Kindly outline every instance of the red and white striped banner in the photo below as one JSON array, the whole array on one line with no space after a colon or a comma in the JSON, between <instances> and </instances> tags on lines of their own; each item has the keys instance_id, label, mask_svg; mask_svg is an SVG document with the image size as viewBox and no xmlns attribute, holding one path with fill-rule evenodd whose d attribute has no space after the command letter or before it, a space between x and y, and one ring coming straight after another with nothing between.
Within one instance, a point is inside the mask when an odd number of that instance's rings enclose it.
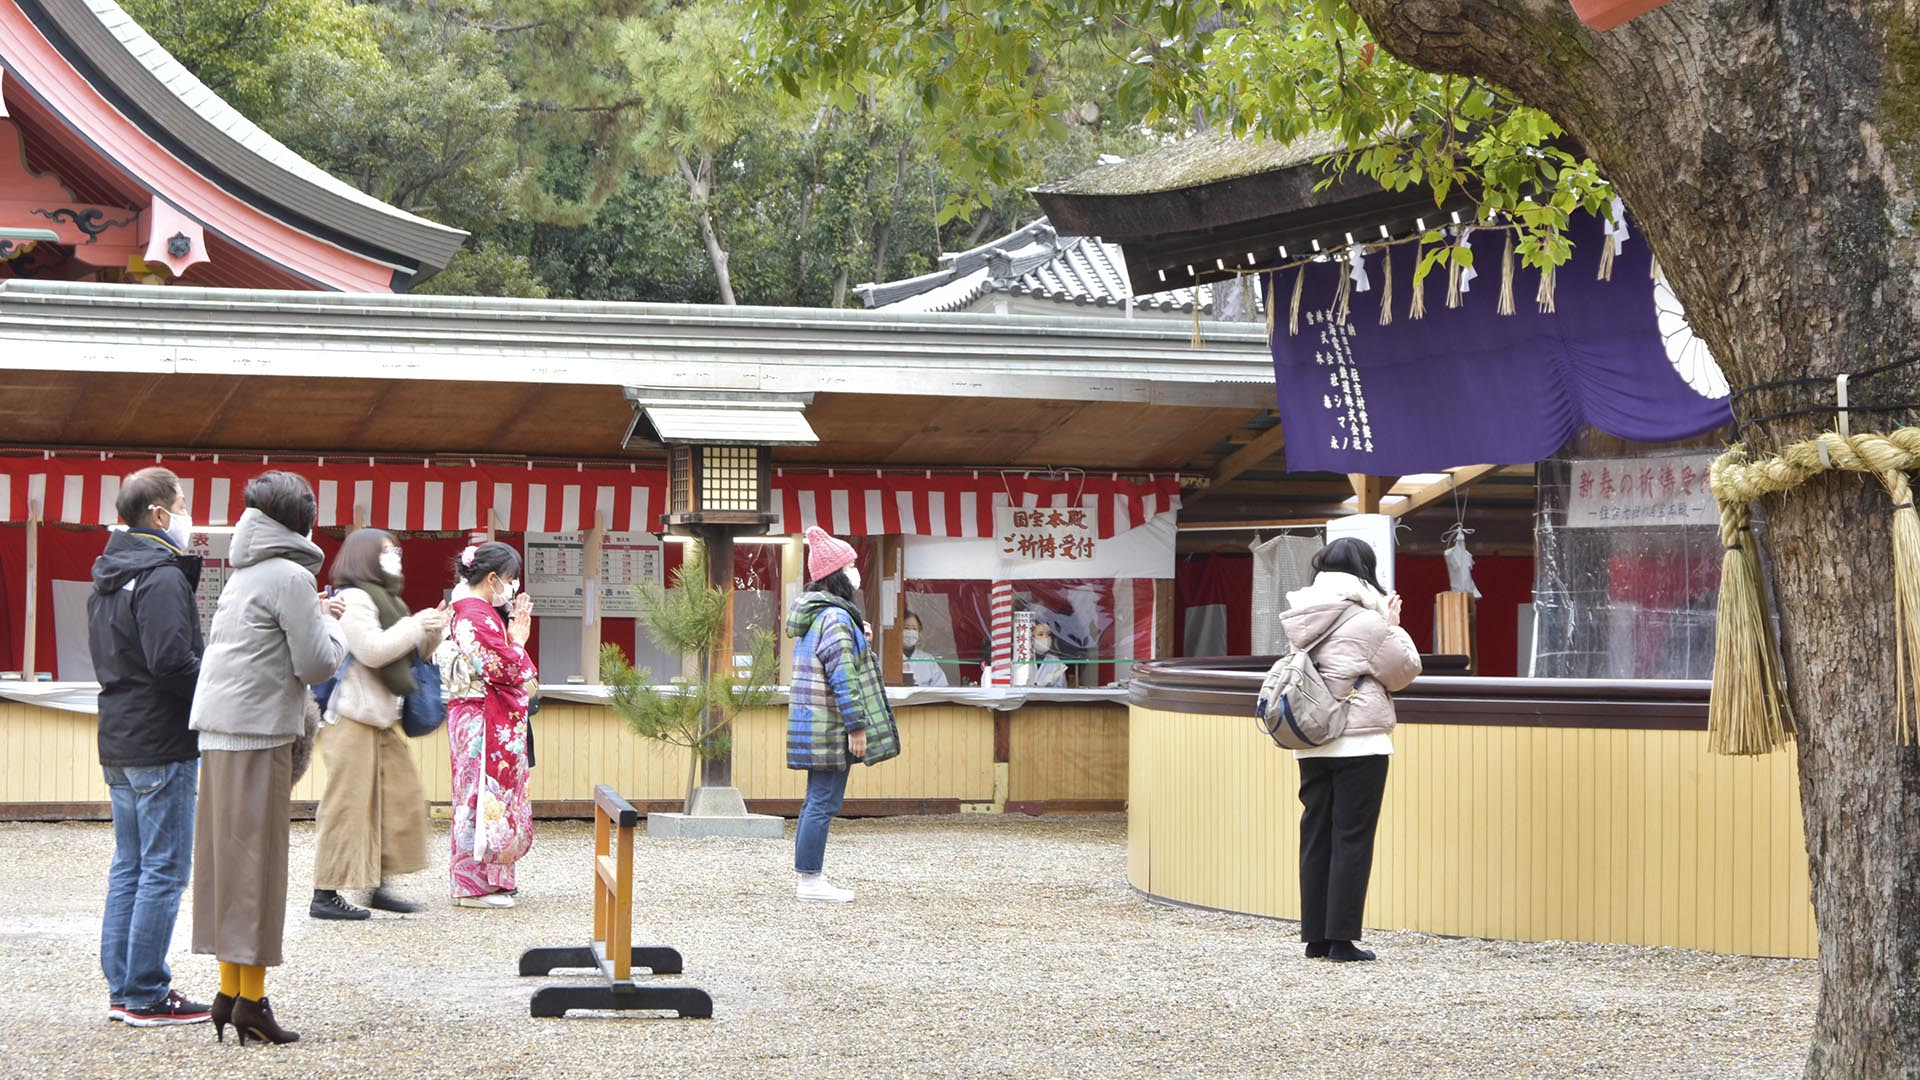
<instances>
[{"instance_id":1,"label":"red and white striped banner","mask_svg":"<svg viewBox=\"0 0 1920 1080\"><path fill-rule=\"evenodd\" d=\"M0 521L27 521L31 502L39 502L43 521L73 524L112 525L119 520L114 506L123 476L157 463L180 475L193 521L208 526L230 525L241 515L246 482L271 468L302 474L313 487L318 509L316 527L347 527L362 515L370 526L396 531L427 532L485 529L491 514L496 529L507 532L563 532L590 529L598 518L615 531L659 532L666 507L666 475L661 469L634 466L592 468L367 464L365 460L283 461L231 456L179 458L144 455L109 455L88 457L0 457Z\"/></svg>"},{"instance_id":2,"label":"red and white striped banner","mask_svg":"<svg viewBox=\"0 0 1920 1080\"><path fill-rule=\"evenodd\" d=\"M863 473L837 470L826 474L778 472L774 481L779 533L797 534L814 525L840 536L893 534L984 539L995 535L995 507L1079 508L1087 511L1102 540L1141 526L1159 514L1177 510L1181 503L1177 478L1170 475L1138 480L1110 474L1063 480L1032 478L983 470L976 474Z\"/></svg>"},{"instance_id":3,"label":"red and white striped banner","mask_svg":"<svg viewBox=\"0 0 1920 1080\"><path fill-rule=\"evenodd\" d=\"M246 481L272 468L306 476L316 495L319 527L351 527L360 509L369 525L395 531L426 532L485 529L491 514L495 528L504 532L567 532L592 528L597 515L614 531L660 532L667 499L666 471L654 466L537 466L368 463L364 457L293 461L230 455L165 456L122 454L0 456L0 522L25 522L31 501L40 502L43 521L107 526L117 522L114 504L122 477L148 465L161 464L181 476L194 522L211 526L230 525L240 516ZM995 507L1083 508L1104 540L1180 507L1178 479L1170 475L1139 479L1110 474L1060 480L983 470L976 474L881 473L838 470L818 473L778 472L773 482L777 533L796 534L815 524L839 536L903 535L966 538L993 537Z\"/></svg>"}]
</instances>

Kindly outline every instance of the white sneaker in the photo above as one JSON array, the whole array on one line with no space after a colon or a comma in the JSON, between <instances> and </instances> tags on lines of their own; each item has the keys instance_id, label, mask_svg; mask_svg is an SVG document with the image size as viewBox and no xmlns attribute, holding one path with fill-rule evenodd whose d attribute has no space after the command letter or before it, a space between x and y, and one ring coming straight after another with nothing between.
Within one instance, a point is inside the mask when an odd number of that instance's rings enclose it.
<instances>
[{"instance_id":1,"label":"white sneaker","mask_svg":"<svg viewBox=\"0 0 1920 1080\"><path fill-rule=\"evenodd\" d=\"M821 875L802 876L796 888L796 899L804 901L815 901L839 903L852 902L855 894L851 890L833 886Z\"/></svg>"}]
</instances>

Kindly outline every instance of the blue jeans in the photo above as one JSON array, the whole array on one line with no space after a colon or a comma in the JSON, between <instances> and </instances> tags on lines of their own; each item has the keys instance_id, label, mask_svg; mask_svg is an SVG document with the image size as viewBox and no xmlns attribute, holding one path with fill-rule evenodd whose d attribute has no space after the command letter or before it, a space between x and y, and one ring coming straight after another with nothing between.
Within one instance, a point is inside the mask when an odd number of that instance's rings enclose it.
<instances>
[{"instance_id":1,"label":"blue jeans","mask_svg":"<svg viewBox=\"0 0 1920 1080\"><path fill-rule=\"evenodd\" d=\"M842 806L850 770L834 770L809 770L806 796L797 821L795 867L799 873L821 873L826 843L831 822Z\"/></svg>"},{"instance_id":2,"label":"blue jeans","mask_svg":"<svg viewBox=\"0 0 1920 1080\"><path fill-rule=\"evenodd\" d=\"M103 767L111 798L115 851L110 869L101 942L101 959L111 1001L138 1008L163 1002L171 988L171 972L166 959L173 935L180 898L189 880L193 847L197 788L197 760L154 766Z\"/></svg>"}]
</instances>

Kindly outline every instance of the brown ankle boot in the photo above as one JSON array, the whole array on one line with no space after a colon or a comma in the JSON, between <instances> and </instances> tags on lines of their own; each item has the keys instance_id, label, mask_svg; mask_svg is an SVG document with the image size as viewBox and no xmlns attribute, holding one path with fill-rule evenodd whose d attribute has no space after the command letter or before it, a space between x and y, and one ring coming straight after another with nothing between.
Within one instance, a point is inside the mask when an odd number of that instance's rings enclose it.
<instances>
[{"instance_id":1,"label":"brown ankle boot","mask_svg":"<svg viewBox=\"0 0 1920 1080\"><path fill-rule=\"evenodd\" d=\"M284 1044L299 1041L299 1033L284 1029L276 1022L268 999L263 997L257 1001L240 996L235 1002L232 1014L232 1021L238 1033L240 1043L244 1046L250 1035L257 1040L273 1044Z\"/></svg>"}]
</instances>

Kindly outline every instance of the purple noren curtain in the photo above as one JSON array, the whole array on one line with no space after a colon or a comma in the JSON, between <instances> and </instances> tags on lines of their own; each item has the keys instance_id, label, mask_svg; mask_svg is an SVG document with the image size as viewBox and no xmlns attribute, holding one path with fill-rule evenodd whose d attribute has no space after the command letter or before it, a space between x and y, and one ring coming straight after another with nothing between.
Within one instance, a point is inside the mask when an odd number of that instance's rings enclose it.
<instances>
[{"instance_id":1,"label":"purple noren curtain","mask_svg":"<svg viewBox=\"0 0 1920 1080\"><path fill-rule=\"evenodd\" d=\"M1556 314L1541 314L1536 303L1540 272L1515 264L1515 315L1497 314L1505 234L1477 231L1468 238L1478 272L1458 309L1446 307L1447 273L1437 268L1424 283L1426 312L1419 321L1408 317L1415 247L1393 247L1393 322L1379 326L1385 252L1369 252L1363 261L1372 288L1350 294L1348 320L1341 326L1333 319L1337 283L1350 266L1345 261L1307 264L1298 335L1288 334L1287 312L1297 270L1283 270L1269 283L1270 295L1281 305L1272 342L1279 410L1288 432L1286 452L1289 470L1401 475L1475 464L1522 464L1544 459L1586 423L1619 438L1650 444L1690 438L1731 422L1727 398L1705 399L1684 381L1667 356L1657 322L1648 249L1636 230L1616 258L1609 282L1595 278L1604 238L1601 220L1581 214L1572 227L1573 259L1557 270Z\"/></svg>"}]
</instances>

